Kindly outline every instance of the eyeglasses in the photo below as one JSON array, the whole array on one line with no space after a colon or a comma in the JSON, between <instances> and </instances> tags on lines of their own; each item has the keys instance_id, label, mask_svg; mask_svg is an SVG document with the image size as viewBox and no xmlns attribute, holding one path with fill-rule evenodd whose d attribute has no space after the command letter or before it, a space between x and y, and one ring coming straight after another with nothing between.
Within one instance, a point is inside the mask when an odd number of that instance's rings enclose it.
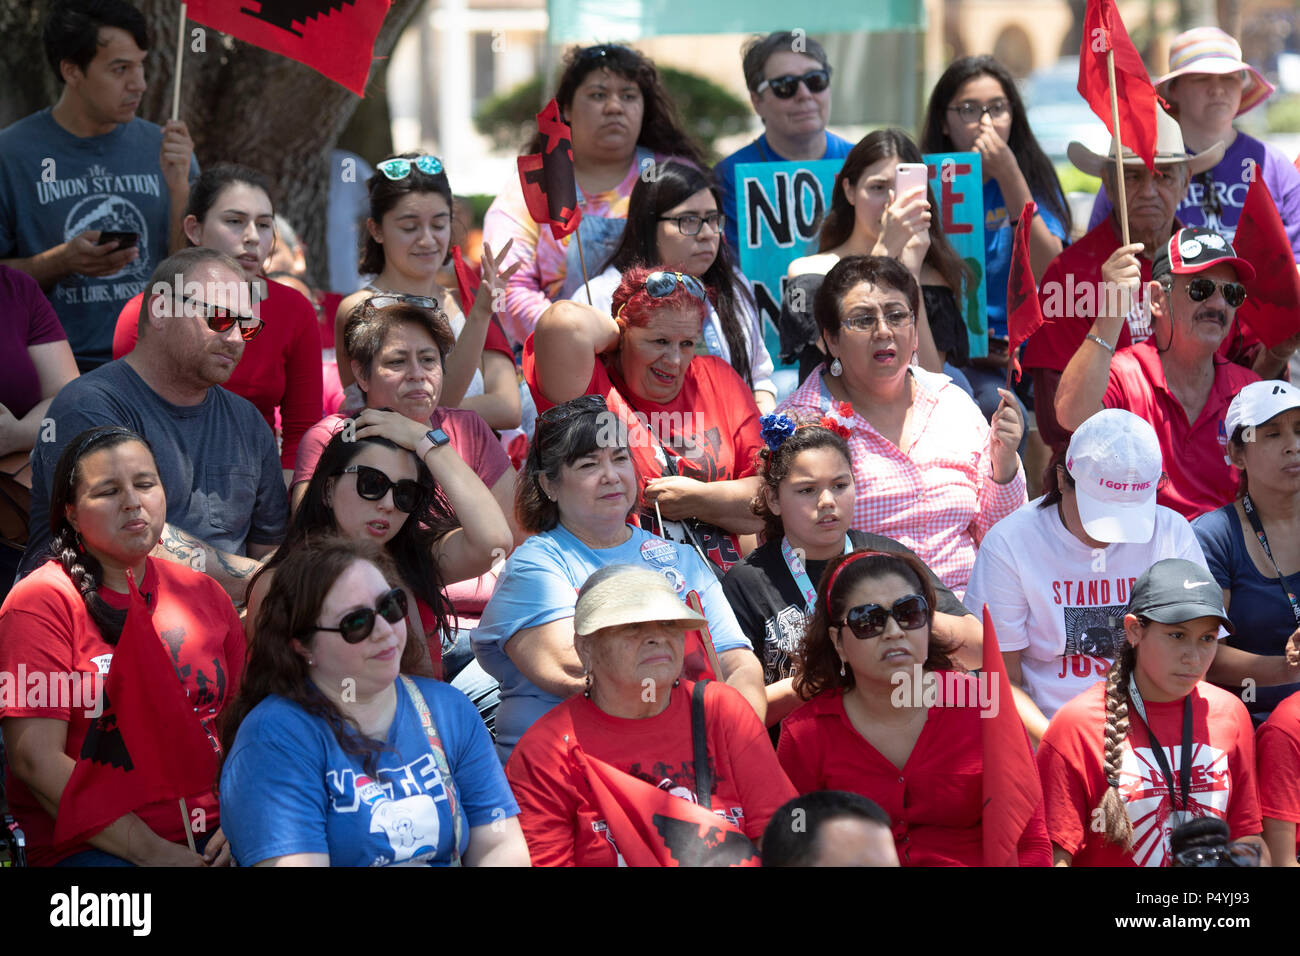
<instances>
[{"instance_id":1,"label":"eyeglasses","mask_svg":"<svg viewBox=\"0 0 1300 956\"><path fill-rule=\"evenodd\" d=\"M197 309L199 313L205 320L209 328L216 333L223 334L238 323L241 337L246 342L252 341L260 332L264 325L264 321L254 316L239 314L223 306L212 305L185 294L183 301Z\"/></svg>"},{"instance_id":2,"label":"eyeglasses","mask_svg":"<svg viewBox=\"0 0 1300 956\"><path fill-rule=\"evenodd\" d=\"M360 465L353 465L342 469L342 474L356 474L356 488L358 495L364 499L374 501L382 499L389 489L393 489L393 504L396 509L407 514L418 511L425 501L425 489L414 479L404 479L394 482L383 472L370 466Z\"/></svg>"},{"instance_id":3,"label":"eyeglasses","mask_svg":"<svg viewBox=\"0 0 1300 956\"><path fill-rule=\"evenodd\" d=\"M1246 299L1247 295L1244 285L1238 282L1225 282L1217 283L1213 280L1203 277L1197 277L1189 281L1186 288L1189 298L1194 302L1202 302L1208 299L1213 295L1216 288L1221 289L1225 303L1234 308L1240 307Z\"/></svg>"},{"instance_id":4,"label":"eyeglasses","mask_svg":"<svg viewBox=\"0 0 1300 956\"><path fill-rule=\"evenodd\" d=\"M766 89L770 87L775 97L782 99L788 99L795 96L800 82L804 84L810 93L816 94L828 89L830 78L830 71L828 67L816 70L810 71L800 76L786 75L763 80L757 87L755 92L760 94Z\"/></svg>"},{"instance_id":5,"label":"eyeglasses","mask_svg":"<svg viewBox=\"0 0 1300 956\"><path fill-rule=\"evenodd\" d=\"M962 120L967 123L978 122L985 113L993 120L999 120L1009 112L1009 102L1003 98L999 98L982 105L974 101L966 101L953 105L948 108L950 112L956 112Z\"/></svg>"},{"instance_id":6,"label":"eyeglasses","mask_svg":"<svg viewBox=\"0 0 1300 956\"><path fill-rule=\"evenodd\" d=\"M847 317L843 321L844 327L856 331L870 331L875 329L881 318L874 313ZM892 330L898 330L908 327L914 320L914 314L909 310L896 310L884 314L883 319L888 328Z\"/></svg>"},{"instance_id":7,"label":"eyeglasses","mask_svg":"<svg viewBox=\"0 0 1300 956\"><path fill-rule=\"evenodd\" d=\"M378 164L377 168L387 178L393 181L400 180L409 176L413 165L422 172L429 175L436 175L443 172L443 163L438 157L430 155L422 155L414 160L403 158L389 159Z\"/></svg>"},{"instance_id":8,"label":"eyeglasses","mask_svg":"<svg viewBox=\"0 0 1300 956\"><path fill-rule=\"evenodd\" d=\"M537 419L538 423L545 426L553 426L581 414L598 411L605 411L607 407L604 397L597 394L581 395L571 400L552 407L539 415Z\"/></svg>"},{"instance_id":9,"label":"eyeglasses","mask_svg":"<svg viewBox=\"0 0 1300 956\"><path fill-rule=\"evenodd\" d=\"M684 236L693 236L698 235L704 225L708 225L715 234L720 234L725 224L725 214L715 211L702 216L695 214L686 214L674 217L659 217L660 222L675 222L679 233Z\"/></svg>"},{"instance_id":10,"label":"eyeglasses","mask_svg":"<svg viewBox=\"0 0 1300 956\"><path fill-rule=\"evenodd\" d=\"M350 644L357 644L369 637L373 631L377 614L392 625L406 618L408 604L405 592L400 588L393 588L379 597L374 608L360 608L350 611L341 618L338 627L330 627L318 626L304 629L304 634L314 630L339 633L344 641Z\"/></svg>"},{"instance_id":11,"label":"eyeglasses","mask_svg":"<svg viewBox=\"0 0 1300 956\"><path fill-rule=\"evenodd\" d=\"M929 619L929 606L924 597L918 594L910 594L896 601L889 610L875 604L865 604L849 609L844 620L838 622L838 626L847 626L858 640L872 639L884 633L888 618L892 616L903 630L915 630L927 624Z\"/></svg>"}]
</instances>

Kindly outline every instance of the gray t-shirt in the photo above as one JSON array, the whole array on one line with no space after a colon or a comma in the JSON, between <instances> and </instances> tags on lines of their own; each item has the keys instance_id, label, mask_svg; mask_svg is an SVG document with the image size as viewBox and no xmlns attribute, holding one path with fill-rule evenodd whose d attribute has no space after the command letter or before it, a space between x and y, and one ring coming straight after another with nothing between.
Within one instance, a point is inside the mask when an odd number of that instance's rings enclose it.
<instances>
[{"instance_id":1,"label":"gray t-shirt","mask_svg":"<svg viewBox=\"0 0 1300 956\"><path fill-rule=\"evenodd\" d=\"M168 255L171 200L160 168L161 126L136 118L101 136L77 137L60 126L47 108L14 123L0 132L0 258L26 258L50 249L89 229L137 232L140 255L122 270L110 276L69 275L49 290L48 294L82 370L110 361L115 322L123 305L142 290L155 266ZM198 163L191 159L190 182L198 177Z\"/></svg>"},{"instance_id":2,"label":"gray t-shirt","mask_svg":"<svg viewBox=\"0 0 1300 956\"><path fill-rule=\"evenodd\" d=\"M59 392L46 414L53 422L53 441L38 440L32 452L32 488L28 545L20 570L21 577L45 561L50 537L48 513L51 481L63 448L86 429L101 425L124 425L145 437L151 444L167 497L167 522L224 552L245 555L247 544L278 544L283 538L288 518L288 501L274 436L257 410L249 401L220 387L210 388L204 401L196 406L178 406L165 401L123 360L117 360L73 380Z\"/></svg>"}]
</instances>

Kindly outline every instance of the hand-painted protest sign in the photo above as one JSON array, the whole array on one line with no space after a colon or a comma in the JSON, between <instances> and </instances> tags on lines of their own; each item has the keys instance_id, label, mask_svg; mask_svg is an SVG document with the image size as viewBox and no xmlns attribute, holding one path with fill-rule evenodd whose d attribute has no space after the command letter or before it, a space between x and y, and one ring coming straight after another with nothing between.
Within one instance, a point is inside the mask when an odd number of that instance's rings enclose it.
<instances>
[{"instance_id":1,"label":"hand-painted protest sign","mask_svg":"<svg viewBox=\"0 0 1300 956\"><path fill-rule=\"evenodd\" d=\"M815 252L818 232L830 205L834 180L843 162L839 160L740 164L735 168L740 269L753 284L767 347L775 362L780 350L777 324L790 261ZM934 194L942 212L945 232L978 281L958 300L969 334L971 356L987 355L986 298L984 272L983 188L979 154L973 153L926 155Z\"/></svg>"}]
</instances>

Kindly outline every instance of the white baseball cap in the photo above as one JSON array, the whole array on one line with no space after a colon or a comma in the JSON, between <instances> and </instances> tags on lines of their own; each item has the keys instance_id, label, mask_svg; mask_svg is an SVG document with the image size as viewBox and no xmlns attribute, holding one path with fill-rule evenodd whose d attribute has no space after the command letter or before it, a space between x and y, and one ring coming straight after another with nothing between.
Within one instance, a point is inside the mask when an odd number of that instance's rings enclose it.
<instances>
[{"instance_id":1,"label":"white baseball cap","mask_svg":"<svg viewBox=\"0 0 1300 956\"><path fill-rule=\"evenodd\" d=\"M1157 489L1163 468L1162 456L1156 432L1148 422L1131 412L1120 409L1104 409L1090 417L1074 432L1067 451L1066 469L1074 479L1078 510L1085 532L1096 540L1111 543L1145 543L1151 539L1154 529Z\"/></svg>"},{"instance_id":2,"label":"white baseball cap","mask_svg":"<svg viewBox=\"0 0 1300 956\"><path fill-rule=\"evenodd\" d=\"M1238 427L1259 426L1290 409L1300 407L1300 388L1279 380L1256 381L1243 387L1232 400L1225 417L1225 431L1230 438Z\"/></svg>"}]
</instances>

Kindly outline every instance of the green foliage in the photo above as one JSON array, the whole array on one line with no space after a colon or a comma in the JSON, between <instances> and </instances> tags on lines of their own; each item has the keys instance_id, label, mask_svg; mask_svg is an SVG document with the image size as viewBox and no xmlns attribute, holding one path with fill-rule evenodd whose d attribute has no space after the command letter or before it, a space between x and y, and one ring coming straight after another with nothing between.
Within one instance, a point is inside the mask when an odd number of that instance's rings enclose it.
<instances>
[{"instance_id":1,"label":"green foliage","mask_svg":"<svg viewBox=\"0 0 1300 956\"><path fill-rule=\"evenodd\" d=\"M1270 133L1300 133L1300 96L1294 95L1276 97L1267 107L1267 128Z\"/></svg>"},{"instance_id":2,"label":"green foliage","mask_svg":"<svg viewBox=\"0 0 1300 956\"><path fill-rule=\"evenodd\" d=\"M750 105L721 87L698 75L661 66L658 72L671 100L675 103L686 127L702 146L711 161L719 158L713 146L717 138L743 131L751 121ZM484 102L474 120L478 132L489 137L497 149L516 151L525 144L535 129L535 117L542 105L540 79L535 79Z\"/></svg>"},{"instance_id":3,"label":"green foliage","mask_svg":"<svg viewBox=\"0 0 1300 956\"><path fill-rule=\"evenodd\" d=\"M1069 163L1061 163L1055 165L1057 175L1064 193L1081 192L1096 194L1099 190L1101 182L1099 178L1086 174Z\"/></svg>"}]
</instances>

